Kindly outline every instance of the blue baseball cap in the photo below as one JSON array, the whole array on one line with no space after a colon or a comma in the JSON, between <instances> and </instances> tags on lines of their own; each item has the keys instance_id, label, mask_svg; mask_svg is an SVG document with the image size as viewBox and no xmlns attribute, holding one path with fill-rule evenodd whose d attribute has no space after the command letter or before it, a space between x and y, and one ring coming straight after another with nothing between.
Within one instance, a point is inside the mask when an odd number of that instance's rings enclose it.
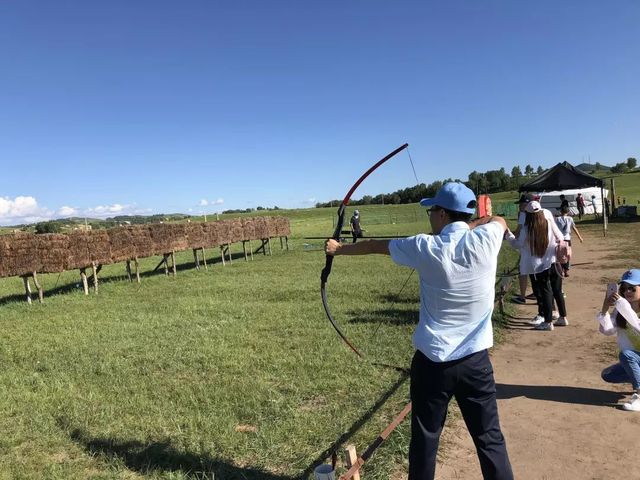
<instances>
[{"instance_id":1,"label":"blue baseball cap","mask_svg":"<svg viewBox=\"0 0 640 480\"><path fill-rule=\"evenodd\" d=\"M433 198L428 198L420 200L420 205L427 207L432 206L438 206L451 211L473 214L476 209L477 203L475 195L472 190L462 183L454 182L450 182L443 185Z\"/></svg>"},{"instance_id":2,"label":"blue baseball cap","mask_svg":"<svg viewBox=\"0 0 640 480\"><path fill-rule=\"evenodd\" d=\"M640 285L640 269L631 269L627 271L622 275L620 282L625 282L632 285Z\"/></svg>"}]
</instances>

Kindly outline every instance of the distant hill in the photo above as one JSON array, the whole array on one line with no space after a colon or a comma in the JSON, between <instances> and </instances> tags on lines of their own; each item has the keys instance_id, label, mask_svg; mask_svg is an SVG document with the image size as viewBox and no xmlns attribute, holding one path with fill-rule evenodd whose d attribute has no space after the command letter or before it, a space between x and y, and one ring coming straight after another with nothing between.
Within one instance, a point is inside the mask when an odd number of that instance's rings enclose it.
<instances>
[{"instance_id":1,"label":"distant hill","mask_svg":"<svg viewBox=\"0 0 640 480\"><path fill-rule=\"evenodd\" d=\"M596 171L596 165L594 164L586 163L582 163L578 165L575 165L575 167L584 172L589 173ZM600 171L610 171L611 169L610 167L602 165L600 165Z\"/></svg>"}]
</instances>

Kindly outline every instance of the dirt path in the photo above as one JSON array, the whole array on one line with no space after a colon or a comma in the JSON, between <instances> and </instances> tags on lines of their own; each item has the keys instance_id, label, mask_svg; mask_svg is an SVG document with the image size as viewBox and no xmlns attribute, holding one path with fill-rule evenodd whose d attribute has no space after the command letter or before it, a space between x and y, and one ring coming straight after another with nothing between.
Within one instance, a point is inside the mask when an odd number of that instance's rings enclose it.
<instances>
[{"instance_id":1,"label":"dirt path","mask_svg":"<svg viewBox=\"0 0 640 480\"><path fill-rule=\"evenodd\" d=\"M604 295L603 278L617 279L624 268L605 268L612 263L602 258L609 249L603 238L594 236L585 237L585 244L574 245L575 263L589 263L573 267L564 287L570 326L557 328L552 332L535 331L525 322L536 314L536 306L532 304L519 309L519 318L512 320L508 340L493 352L492 357L498 391L500 417L516 479L545 479L554 480L587 479L640 478L640 464L637 460L637 448L640 431L640 413L626 412L614 406L630 393L631 385L609 385L600 379L600 371L612 362L615 339L598 334L595 316ZM482 478L474 447L461 419L453 426L449 423L446 428L447 453L440 463L437 478L441 480Z\"/></svg>"}]
</instances>

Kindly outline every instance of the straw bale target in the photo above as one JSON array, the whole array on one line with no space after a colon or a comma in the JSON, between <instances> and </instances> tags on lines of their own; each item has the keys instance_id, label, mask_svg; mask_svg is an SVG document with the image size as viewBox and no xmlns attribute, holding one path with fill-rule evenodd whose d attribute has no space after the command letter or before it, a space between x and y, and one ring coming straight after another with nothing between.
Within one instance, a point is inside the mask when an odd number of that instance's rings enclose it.
<instances>
[{"instance_id":1,"label":"straw bale target","mask_svg":"<svg viewBox=\"0 0 640 480\"><path fill-rule=\"evenodd\" d=\"M226 245L232 243L231 230L231 224L229 220L222 220L215 222L217 232L219 245Z\"/></svg>"},{"instance_id":2,"label":"straw bale target","mask_svg":"<svg viewBox=\"0 0 640 480\"><path fill-rule=\"evenodd\" d=\"M88 235L86 239L88 243L88 248L91 262L94 262L99 265L111 263L111 244L110 237L107 230L93 230L88 232Z\"/></svg>"},{"instance_id":3,"label":"straw bale target","mask_svg":"<svg viewBox=\"0 0 640 480\"><path fill-rule=\"evenodd\" d=\"M275 217L276 229L276 236L284 237L283 236L287 237L291 235L289 218L281 216Z\"/></svg>"},{"instance_id":4,"label":"straw bale target","mask_svg":"<svg viewBox=\"0 0 640 480\"><path fill-rule=\"evenodd\" d=\"M192 249L196 249L203 248L208 245L209 245L207 232L203 223L195 222L186 225L186 231L188 247Z\"/></svg>"},{"instance_id":5,"label":"straw bale target","mask_svg":"<svg viewBox=\"0 0 640 480\"><path fill-rule=\"evenodd\" d=\"M129 260L135 257L135 247L131 229L124 227L116 227L107 230L111 246L111 261L115 263Z\"/></svg>"},{"instance_id":6,"label":"straw bale target","mask_svg":"<svg viewBox=\"0 0 640 480\"><path fill-rule=\"evenodd\" d=\"M154 254L162 254L174 251L186 250L188 247L188 242L186 232L186 228L184 224L149 224Z\"/></svg>"},{"instance_id":7,"label":"straw bale target","mask_svg":"<svg viewBox=\"0 0 640 480\"><path fill-rule=\"evenodd\" d=\"M139 258L153 256L154 254L153 244L149 228L145 225L137 225L133 226L127 227L130 231L135 253L134 256Z\"/></svg>"},{"instance_id":8,"label":"straw bale target","mask_svg":"<svg viewBox=\"0 0 640 480\"><path fill-rule=\"evenodd\" d=\"M36 246L36 240L34 234L19 233L19 234L6 235L5 244L4 270L5 276L16 276L29 274L35 271L37 267Z\"/></svg>"},{"instance_id":9,"label":"straw bale target","mask_svg":"<svg viewBox=\"0 0 640 480\"><path fill-rule=\"evenodd\" d=\"M243 218L242 221L243 232L243 236L242 240L247 241L255 239L255 223L254 218Z\"/></svg>"},{"instance_id":10,"label":"straw bale target","mask_svg":"<svg viewBox=\"0 0 640 480\"><path fill-rule=\"evenodd\" d=\"M8 276L8 267L7 263L8 249L8 235L0 235L0 278Z\"/></svg>"},{"instance_id":11,"label":"straw bale target","mask_svg":"<svg viewBox=\"0 0 640 480\"><path fill-rule=\"evenodd\" d=\"M218 222L208 222L203 224L204 231L206 236L206 245L208 246L215 247L221 245L221 242L219 241L217 224Z\"/></svg>"},{"instance_id":12,"label":"straw bale target","mask_svg":"<svg viewBox=\"0 0 640 480\"><path fill-rule=\"evenodd\" d=\"M67 234L58 234L52 233L50 234L40 234L35 236L35 240L37 264L34 270L40 273L60 273L67 269L69 248L69 240Z\"/></svg>"},{"instance_id":13,"label":"straw bale target","mask_svg":"<svg viewBox=\"0 0 640 480\"><path fill-rule=\"evenodd\" d=\"M241 219L237 218L237 219L228 220L230 231L230 243L240 242L244 240L244 232L243 223Z\"/></svg>"},{"instance_id":14,"label":"straw bale target","mask_svg":"<svg viewBox=\"0 0 640 480\"><path fill-rule=\"evenodd\" d=\"M265 239L269 237L269 230L267 222L266 217L254 217L254 236L251 240L258 240Z\"/></svg>"},{"instance_id":15,"label":"straw bale target","mask_svg":"<svg viewBox=\"0 0 640 480\"><path fill-rule=\"evenodd\" d=\"M73 232L68 235L68 246L69 246L67 262L67 269L73 269L84 268L91 264L91 257L89 249L89 232L77 231L78 232Z\"/></svg>"},{"instance_id":16,"label":"straw bale target","mask_svg":"<svg viewBox=\"0 0 640 480\"><path fill-rule=\"evenodd\" d=\"M277 237L278 233L276 219L275 217L267 216L269 217L265 217L268 231L268 237Z\"/></svg>"}]
</instances>

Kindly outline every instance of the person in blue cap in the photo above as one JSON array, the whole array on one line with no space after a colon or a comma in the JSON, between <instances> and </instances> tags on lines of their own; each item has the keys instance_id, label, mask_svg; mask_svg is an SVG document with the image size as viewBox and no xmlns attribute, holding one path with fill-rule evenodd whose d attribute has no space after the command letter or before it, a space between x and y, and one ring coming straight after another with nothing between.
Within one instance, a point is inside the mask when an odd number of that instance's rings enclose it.
<instances>
[{"instance_id":1,"label":"person in blue cap","mask_svg":"<svg viewBox=\"0 0 640 480\"><path fill-rule=\"evenodd\" d=\"M600 324L599 331L605 335L616 335L619 348L619 362L604 369L601 375L603 380L610 383L631 383L634 391L630 400L622 405L623 410L640 412L640 323L638 316L640 309L640 269L632 269L625 272L621 277L618 291L605 297L602 308L597 317ZM615 307L610 315L609 311L610 307Z\"/></svg>"},{"instance_id":2,"label":"person in blue cap","mask_svg":"<svg viewBox=\"0 0 640 480\"><path fill-rule=\"evenodd\" d=\"M325 243L325 252L330 255L388 254L395 263L414 268L419 274L421 304L418 323L412 339L416 348L411 367L411 386L412 414L409 459L409 480L422 480L435 478L436 455L450 400L455 397L476 447L484 479L511 480L513 475L504 437L500 428L496 398L496 388L488 350L493 344L492 315L495 295L494 288L498 254L508 225L501 217L488 217L471 221L477 206L475 194L462 183L452 182L443 185L433 198L424 199L419 203L427 208L432 232L402 239L365 241L354 244L343 244L331 239Z\"/></svg>"}]
</instances>

